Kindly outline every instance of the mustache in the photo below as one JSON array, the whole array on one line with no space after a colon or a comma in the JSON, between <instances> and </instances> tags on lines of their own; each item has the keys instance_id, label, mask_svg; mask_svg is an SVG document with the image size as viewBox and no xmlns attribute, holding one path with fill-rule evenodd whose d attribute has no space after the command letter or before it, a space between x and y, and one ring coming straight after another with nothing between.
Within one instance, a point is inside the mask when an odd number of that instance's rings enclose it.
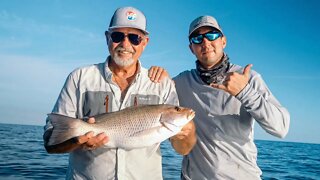
<instances>
[{"instance_id":1,"label":"mustache","mask_svg":"<svg viewBox=\"0 0 320 180\"><path fill-rule=\"evenodd\" d=\"M135 50L131 48L127 48L121 47L117 46L119 47L116 47L115 51L126 51L131 53L135 53Z\"/></svg>"}]
</instances>

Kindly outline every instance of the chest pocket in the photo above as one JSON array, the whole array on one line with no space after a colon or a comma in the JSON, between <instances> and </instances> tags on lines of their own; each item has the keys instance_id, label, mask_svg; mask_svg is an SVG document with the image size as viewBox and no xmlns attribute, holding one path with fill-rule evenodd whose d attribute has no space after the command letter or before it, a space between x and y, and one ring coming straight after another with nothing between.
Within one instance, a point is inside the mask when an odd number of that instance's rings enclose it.
<instances>
[{"instance_id":1,"label":"chest pocket","mask_svg":"<svg viewBox=\"0 0 320 180\"><path fill-rule=\"evenodd\" d=\"M112 100L113 97L111 92L99 91L91 92L93 91L88 91L83 94L83 116L85 117L89 117L104 113L112 111L111 110Z\"/></svg>"},{"instance_id":2,"label":"chest pocket","mask_svg":"<svg viewBox=\"0 0 320 180\"><path fill-rule=\"evenodd\" d=\"M160 97L156 95L145 95L135 94L131 94L130 99L130 105L133 106L141 105L154 104L159 104L160 102Z\"/></svg>"}]
</instances>

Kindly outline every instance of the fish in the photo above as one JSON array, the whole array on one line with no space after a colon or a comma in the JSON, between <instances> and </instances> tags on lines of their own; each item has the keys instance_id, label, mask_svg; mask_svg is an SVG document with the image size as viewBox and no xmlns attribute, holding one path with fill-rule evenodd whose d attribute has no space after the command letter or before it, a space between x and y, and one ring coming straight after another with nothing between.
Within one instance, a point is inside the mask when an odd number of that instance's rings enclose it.
<instances>
[{"instance_id":1,"label":"fish","mask_svg":"<svg viewBox=\"0 0 320 180\"><path fill-rule=\"evenodd\" d=\"M131 107L118 111L109 113L105 113L95 116L95 123L88 123L81 119L77 119L54 113L47 114L53 126L53 130L50 138L48 142L48 146L59 144L74 137L86 134L87 132L92 131L96 134L104 132L109 137L109 141L104 146L108 148L121 148L127 150L152 146L158 147L162 141L164 141L180 132L184 125L185 125L194 118L195 113L192 109L184 107L165 104L158 105L142 105Z\"/></svg>"}]
</instances>

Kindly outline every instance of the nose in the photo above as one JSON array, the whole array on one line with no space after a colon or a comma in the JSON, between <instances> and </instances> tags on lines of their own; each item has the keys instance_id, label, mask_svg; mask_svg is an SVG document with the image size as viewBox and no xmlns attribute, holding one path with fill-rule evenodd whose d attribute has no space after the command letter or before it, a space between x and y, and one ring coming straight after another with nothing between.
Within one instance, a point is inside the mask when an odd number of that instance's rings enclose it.
<instances>
[{"instance_id":1,"label":"nose","mask_svg":"<svg viewBox=\"0 0 320 180\"><path fill-rule=\"evenodd\" d=\"M211 44L211 40L210 42L207 38L203 38L202 46L203 44L203 46L207 46L207 45Z\"/></svg>"},{"instance_id":2,"label":"nose","mask_svg":"<svg viewBox=\"0 0 320 180\"><path fill-rule=\"evenodd\" d=\"M210 41L206 38L204 38L202 44L201 42L201 47L204 51L205 50L212 47L212 45L211 41Z\"/></svg>"},{"instance_id":3,"label":"nose","mask_svg":"<svg viewBox=\"0 0 320 180\"><path fill-rule=\"evenodd\" d=\"M123 47L127 47L131 46L131 44L128 38L128 36L125 36L123 40L122 39L121 43Z\"/></svg>"}]
</instances>

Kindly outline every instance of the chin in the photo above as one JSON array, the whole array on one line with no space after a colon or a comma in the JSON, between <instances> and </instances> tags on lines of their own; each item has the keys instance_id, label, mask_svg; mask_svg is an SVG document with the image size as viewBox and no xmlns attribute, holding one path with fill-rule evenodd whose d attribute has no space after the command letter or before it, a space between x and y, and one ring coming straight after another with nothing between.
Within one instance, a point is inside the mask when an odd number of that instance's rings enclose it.
<instances>
[{"instance_id":1,"label":"chin","mask_svg":"<svg viewBox=\"0 0 320 180\"><path fill-rule=\"evenodd\" d=\"M135 63L133 62L135 62L133 58L126 59L118 58L120 57L116 57L115 56L114 61L118 66L125 67L129 66L133 64Z\"/></svg>"},{"instance_id":2,"label":"chin","mask_svg":"<svg viewBox=\"0 0 320 180\"><path fill-rule=\"evenodd\" d=\"M200 61L202 65L208 67L206 68L210 68L218 63L219 61L211 59L206 59L201 61Z\"/></svg>"}]
</instances>

